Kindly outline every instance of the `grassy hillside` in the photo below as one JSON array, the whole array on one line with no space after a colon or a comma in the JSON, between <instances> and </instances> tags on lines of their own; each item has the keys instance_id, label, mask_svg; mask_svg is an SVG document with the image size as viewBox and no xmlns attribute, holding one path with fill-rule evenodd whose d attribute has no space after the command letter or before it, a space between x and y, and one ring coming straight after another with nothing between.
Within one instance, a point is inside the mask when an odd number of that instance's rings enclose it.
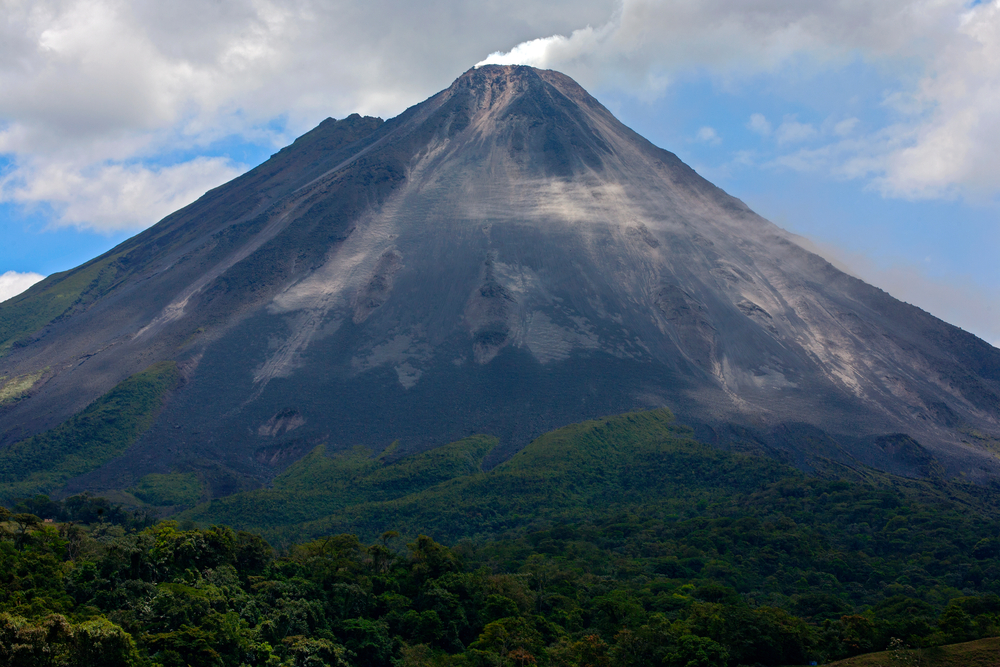
<instances>
[{"instance_id":1,"label":"grassy hillside","mask_svg":"<svg viewBox=\"0 0 1000 667\"><path fill-rule=\"evenodd\" d=\"M923 649L897 649L888 651L871 653L831 663L829 667L887 667L891 666L936 667L1000 667L1000 638L989 638L975 641Z\"/></svg>"},{"instance_id":2,"label":"grassy hillside","mask_svg":"<svg viewBox=\"0 0 1000 667\"><path fill-rule=\"evenodd\" d=\"M177 383L178 374L175 362L161 362L125 380L82 411L59 426L46 432L13 444L0 450L0 502L8 504L15 498L57 491L71 478L95 469L124 452L153 422L161 407L165 396Z\"/></svg>"}]
</instances>

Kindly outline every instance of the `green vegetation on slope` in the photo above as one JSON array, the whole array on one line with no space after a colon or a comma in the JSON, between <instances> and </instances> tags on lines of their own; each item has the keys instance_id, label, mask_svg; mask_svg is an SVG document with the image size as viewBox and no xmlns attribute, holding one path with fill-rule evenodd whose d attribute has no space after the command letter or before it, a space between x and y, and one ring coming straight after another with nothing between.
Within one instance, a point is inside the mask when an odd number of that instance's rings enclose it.
<instances>
[{"instance_id":1,"label":"green vegetation on slope","mask_svg":"<svg viewBox=\"0 0 1000 667\"><path fill-rule=\"evenodd\" d=\"M148 528L145 519L81 496L57 503L41 496L20 503L6 523L0 516L0 648L18 646L18 656L0 655L12 665L34 665L31 655L57 656L68 666L87 646L93 663L155 667L194 666L589 667L787 665L846 658L889 648L889 653L853 664L912 658L901 646L922 647L921 664L947 666L977 660L991 645L936 647L1000 636L1000 493L992 489L897 478L866 470L828 469L824 477L810 476L767 459L715 450L696 442L662 410L590 421L546 434L501 466L484 473L479 463L496 442L480 436L391 462L359 450L329 457L319 448L286 471L272 487L196 507L187 516L216 521L220 515L264 525L281 540L310 533L318 538L275 555L260 536L223 527L183 529L172 521ZM177 475L149 477L135 489L179 491L188 478ZM42 523L28 511L59 520L91 518L93 528ZM375 538L364 543L346 529ZM325 511L323 519L300 522Z\"/></svg>"},{"instance_id":2,"label":"green vegetation on slope","mask_svg":"<svg viewBox=\"0 0 1000 667\"><path fill-rule=\"evenodd\" d=\"M202 498L204 489L201 481L196 473L172 473L168 474L149 474L140 479L128 492L144 503L155 506L191 506L199 502Z\"/></svg>"},{"instance_id":3,"label":"green vegetation on slope","mask_svg":"<svg viewBox=\"0 0 1000 667\"><path fill-rule=\"evenodd\" d=\"M511 563L548 550L600 555L625 554L637 561L635 567L670 577L715 582L763 604L774 604L811 618L833 618L854 608L898 596L919 601L908 613L914 619L972 586L1000 594L1000 572L993 563L1000 554L1000 495L979 487L898 478L868 470L855 471L831 465L826 477L809 476L769 459L717 450L693 440L687 430L674 424L669 411L659 410L585 422L545 434L508 461L489 472L450 470L441 482L407 492L389 479L381 490L372 486L373 471L392 476L395 470L420 470L429 453L385 465L359 453L329 459L316 452L291 468L270 490L240 494L195 508L178 518L262 530L268 538L284 545L328 534L353 533L372 540L388 530L423 533L449 543L505 537Z\"/></svg>"},{"instance_id":4,"label":"green vegetation on slope","mask_svg":"<svg viewBox=\"0 0 1000 667\"><path fill-rule=\"evenodd\" d=\"M797 472L769 460L721 452L693 440L689 430L675 424L669 410L654 410L572 425L542 436L509 460L487 473L468 462L463 443L482 443L473 460L478 463L495 441L471 438L415 457L407 457L383 468L361 453L316 466L317 459L308 457L275 481L274 490L230 496L184 514L180 517L206 523L218 522L263 531L270 537L285 543L329 532L351 531L370 539L400 524L447 539L493 534L540 519L586 518L593 506L604 508L632 508L660 502L684 507L692 494L711 488L724 493L753 489ZM434 456L451 462L438 477L427 473ZM370 466L379 473L344 474L338 466ZM399 481L410 469L421 487ZM310 508L295 514L279 509L283 507ZM322 505L313 501L318 495L324 499Z\"/></svg>"},{"instance_id":5,"label":"green vegetation on slope","mask_svg":"<svg viewBox=\"0 0 1000 667\"><path fill-rule=\"evenodd\" d=\"M177 383L178 374L175 362L160 362L122 382L82 411L59 426L46 432L13 444L0 450L0 501L9 503L15 498L32 496L39 493L52 493L73 477L95 469L124 452L153 422L161 407L165 396Z\"/></svg>"},{"instance_id":6,"label":"green vegetation on slope","mask_svg":"<svg viewBox=\"0 0 1000 667\"><path fill-rule=\"evenodd\" d=\"M366 449L358 448L329 457L325 453L325 447L319 446L276 478L272 488L246 492L219 499L184 513L180 518L206 523L222 523L260 530L299 524L320 518L360 503L389 500L418 492L450 479L479 472L482 459L496 444L496 439L488 436L473 436L454 443L392 462L384 461L389 451L374 459Z\"/></svg>"}]
</instances>

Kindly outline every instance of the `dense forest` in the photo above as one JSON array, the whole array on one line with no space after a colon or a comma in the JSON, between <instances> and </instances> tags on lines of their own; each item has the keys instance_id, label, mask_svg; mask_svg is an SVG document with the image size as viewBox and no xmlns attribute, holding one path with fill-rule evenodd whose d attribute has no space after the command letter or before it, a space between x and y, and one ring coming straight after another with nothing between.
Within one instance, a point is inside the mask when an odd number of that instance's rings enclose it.
<instances>
[{"instance_id":1,"label":"dense forest","mask_svg":"<svg viewBox=\"0 0 1000 667\"><path fill-rule=\"evenodd\" d=\"M544 436L502 466L485 473L474 464L489 444L478 438L427 454L390 460L349 453L329 457L320 452L267 489L197 507L173 521L156 521L152 513L84 495L59 501L36 495L0 513L0 665L275 665L677 666L794 665L818 663L902 645L928 647L1000 635L1000 492L941 478L916 480L833 466L808 475L768 458L720 451L690 440L662 411L589 422Z\"/></svg>"}]
</instances>

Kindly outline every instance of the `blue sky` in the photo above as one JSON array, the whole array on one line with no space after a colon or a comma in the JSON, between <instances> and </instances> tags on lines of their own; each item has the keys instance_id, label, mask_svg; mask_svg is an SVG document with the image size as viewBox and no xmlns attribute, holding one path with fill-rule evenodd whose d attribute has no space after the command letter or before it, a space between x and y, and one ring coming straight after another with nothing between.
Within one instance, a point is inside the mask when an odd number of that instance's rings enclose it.
<instances>
[{"instance_id":1,"label":"blue sky","mask_svg":"<svg viewBox=\"0 0 1000 667\"><path fill-rule=\"evenodd\" d=\"M825 0L590 0L475 4L433 0L416 7L396 1L236 0L226 3L95 0L10 0L0 18L0 206L0 299L40 277L79 265L267 157L324 118L358 112L389 117L433 94L478 61L514 62L558 69L574 77L630 126L781 226L807 238L819 252L844 269L993 343L1000 344L1000 105L1000 1L894 0L866 4Z\"/></svg>"}]
</instances>

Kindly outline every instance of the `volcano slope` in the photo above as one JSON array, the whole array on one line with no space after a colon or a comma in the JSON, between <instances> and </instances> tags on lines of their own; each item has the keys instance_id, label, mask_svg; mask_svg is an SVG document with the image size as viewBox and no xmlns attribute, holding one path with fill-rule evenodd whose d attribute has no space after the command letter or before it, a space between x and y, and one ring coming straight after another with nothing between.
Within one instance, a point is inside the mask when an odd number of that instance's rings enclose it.
<instances>
[{"instance_id":1,"label":"volcano slope","mask_svg":"<svg viewBox=\"0 0 1000 667\"><path fill-rule=\"evenodd\" d=\"M378 452L396 440L400 456L484 432L499 439L486 465L504 460L539 434L572 422L629 410L668 406L704 440L725 446L765 449L803 466L824 457L911 475L946 472L983 480L997 477L1000 424L1000 350L832 267L781 230L624 126L568 76L526 67L485 66L463 74L452 86L388 122L356 116L324 122L264 163L89 263L49 278L0 306L0 456L17 442L21 452L0 481L15 482L35 436L74 418L100 397L157 364L174 363L177 377L142 418L151 425L113 452L90 458L77 450L77 467L66 468L64 490L124 488L146 473L206 471L217 496L264 481L323 442L329 452L359 445Z\"/></svg>"}]
</instances>

